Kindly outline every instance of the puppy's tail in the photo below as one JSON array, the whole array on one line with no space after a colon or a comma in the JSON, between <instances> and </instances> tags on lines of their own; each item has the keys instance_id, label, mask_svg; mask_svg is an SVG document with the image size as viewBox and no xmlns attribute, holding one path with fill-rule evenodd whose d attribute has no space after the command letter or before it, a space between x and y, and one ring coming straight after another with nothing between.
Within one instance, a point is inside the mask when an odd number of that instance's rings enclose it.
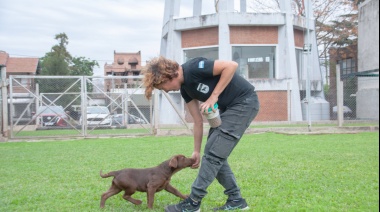
<instances>
[{"instance_id":1,"label":"puppy's tail","mask_svg":"<svg viewBox=\"0 0 380 212\"><path fill-rule=\"evenodd\" d=\"M103 175L102 170L100 170L100 176L103 178L107 178L113 176L117 175L116 174L116 171L114 171L104 174Z\"/></svg>"}]
</instances>

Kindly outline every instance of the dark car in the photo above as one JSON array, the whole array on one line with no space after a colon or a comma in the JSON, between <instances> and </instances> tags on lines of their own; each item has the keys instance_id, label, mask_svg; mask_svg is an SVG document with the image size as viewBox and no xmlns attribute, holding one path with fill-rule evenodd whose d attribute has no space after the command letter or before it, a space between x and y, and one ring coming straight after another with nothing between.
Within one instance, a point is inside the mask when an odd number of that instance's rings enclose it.
<instances>
[{"instance_id":1,"label":"dark car","mask_svg":"<svg viewBox=\"0 0 380 212\"><path fill-rule=\"evenodd\" d=\"M67 126L68 121L68 117L62 106L40 106L37 111L38 112L33 115L33 120L36 120L39 125L42 126L56 126L63 127Z\"/></svg>"}]
</instances>

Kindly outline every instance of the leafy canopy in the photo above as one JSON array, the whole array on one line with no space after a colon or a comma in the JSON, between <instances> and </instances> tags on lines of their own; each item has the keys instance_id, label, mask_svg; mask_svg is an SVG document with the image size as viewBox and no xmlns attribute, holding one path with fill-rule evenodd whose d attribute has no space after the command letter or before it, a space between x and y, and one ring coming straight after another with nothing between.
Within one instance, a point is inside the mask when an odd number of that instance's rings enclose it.
<instances>
[{"instance_id":1,"label":"leafy canopy","mask_svg":"<svg viewBox=\"0 0 380 212\"><path fill-rule=\"evenodd\" d=\"M67 50L67 46L69 42L68 36L64 33L59 34L55 35L55 39L59 42L52 47L50 52L46 53L44 57L41 60L41 75L62 76L92 76L94 68L99 66L98 62L94 60L87 59L83 56L77 57L72 57L70 53Z\"/></svg>"}]
</instances>

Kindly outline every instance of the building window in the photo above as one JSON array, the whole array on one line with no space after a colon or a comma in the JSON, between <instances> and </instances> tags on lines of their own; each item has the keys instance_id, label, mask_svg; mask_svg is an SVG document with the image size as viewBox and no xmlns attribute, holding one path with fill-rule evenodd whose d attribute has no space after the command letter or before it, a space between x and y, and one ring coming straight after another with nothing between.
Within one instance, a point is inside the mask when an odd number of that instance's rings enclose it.
<instances>
[{"instance_id":1,"label":"building window","mask_svg":"<svg viewBox=\"0 0 380 212\"><path fill-rule=\"evenodd\" d=\"M295 50L296 52L296 61L297 65L298 75L299 80L305 80L306 78L307 77L303 76L303 55L304 53L303 49L297 49Z\"/></svg>"},{"instance_id":2,"label":"building window","mask_svg":"<svg viewBox=\"0 0 380 212\"><path fill-rule=\"evenodd\" d=\"M270 46L233 46L232 49L233 60L237 62L239 65L237 72L245 78L248 79L259 79L257 78L266 79L271 79L275 78L276 51L276 47Z\"/></svg>"},{"instance_id":3,"label":"building window","mask_svg":"<svg viewBox=\"0 0 380 212\"><path fill-rule=\"evenodd\" d=\"M339 61L339 63L341 71L341 76L347 75L353 73L357 72L356 71L356 60L352 58L347 58L349 59L346 59Z\"/></svg>"},{"instance_id":4,"label":"building window","mask_svg":"<svg viewBox=\"0 0 380 212\"><path fill-rule=\"evenodd\" d=\"M199 57L203 57L209 59L216 60L219 58L219 54L218 47L213 47L209 48L205 48L191 49L184 50L184 61L186 62L194 58Z\"/></svg>"}]
</instances>

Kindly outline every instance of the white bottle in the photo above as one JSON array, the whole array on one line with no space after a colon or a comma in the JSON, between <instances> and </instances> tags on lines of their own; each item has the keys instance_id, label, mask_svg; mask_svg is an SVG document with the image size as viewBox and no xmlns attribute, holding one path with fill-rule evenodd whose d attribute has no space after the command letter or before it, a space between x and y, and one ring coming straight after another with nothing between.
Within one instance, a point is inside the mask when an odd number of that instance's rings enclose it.
<instances>
[{"instance_id":1,"label":"white bottle","mask_svg":"<svg viewBox=\"0 0 380 212\"><path fill-rule=\"evenodd\" d=\"M215 103L214 106L215 113L210 107L206 113L205 111L205 116L208 121L211 128L215 128L220 126L222 123L219 112L218 105L219 104Z\"/></svg>"}]
</instances>

